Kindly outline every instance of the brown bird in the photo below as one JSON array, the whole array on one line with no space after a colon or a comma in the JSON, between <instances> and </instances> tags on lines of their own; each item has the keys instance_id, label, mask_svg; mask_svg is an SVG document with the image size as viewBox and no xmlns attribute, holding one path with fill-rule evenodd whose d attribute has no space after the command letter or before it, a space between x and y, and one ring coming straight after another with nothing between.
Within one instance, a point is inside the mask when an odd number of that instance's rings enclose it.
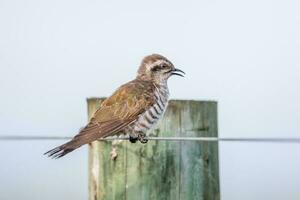
<instances>
[{"instance_id":1,"label":"brown bird","mask_svg":"<svg viewBox=\"0 0 300 200\"><path fill-rule=\"evenodd\" d=\"M172 63L165 57L157 54L153 54L145 57L142 61L138 71L137 77L133 80L119 87L111 96L104 100L99 109L94 114L89 123L70 141L45 153L50 157L59 158L76 149L85 144L90 143L100 138L104 138L110 136L124 134L128 134L130 137L130 141L134 143L138 140L142 143L148 142L145 138L146 134L159 120L162 116L167 106L169 94L167 83L168 78L173 75L183 76L184 72L180 69L176 69Z\"/></svg>"}]
</instances>

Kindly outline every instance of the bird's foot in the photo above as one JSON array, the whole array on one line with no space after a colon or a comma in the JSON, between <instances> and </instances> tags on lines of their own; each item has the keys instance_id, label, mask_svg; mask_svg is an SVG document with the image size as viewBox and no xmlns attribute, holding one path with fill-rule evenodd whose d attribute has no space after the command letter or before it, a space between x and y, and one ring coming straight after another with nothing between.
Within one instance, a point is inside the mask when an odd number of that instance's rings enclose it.
<instances>
[{"instance_id":1,"label":"bird's foot","mask_svg":"<svg viewBox=\"0 0 300 200\"><path fill-rule=\"evenodd\" d=\"M147 143L148 141L148 139L146 139L144 134L139 134L138 136L138 140L143 144Z\"/></svg>"},{"instance_id":2,"label":"bird's foot","mask_svg":"<svg viewBox=\"0 0 300 200\"><path fill-rule=\"evenodd\" d=\"M130 136L129 137L129 141L132 143L136 143L136 142L138 139L138 137Z\"/></svg>"}]
</instances>

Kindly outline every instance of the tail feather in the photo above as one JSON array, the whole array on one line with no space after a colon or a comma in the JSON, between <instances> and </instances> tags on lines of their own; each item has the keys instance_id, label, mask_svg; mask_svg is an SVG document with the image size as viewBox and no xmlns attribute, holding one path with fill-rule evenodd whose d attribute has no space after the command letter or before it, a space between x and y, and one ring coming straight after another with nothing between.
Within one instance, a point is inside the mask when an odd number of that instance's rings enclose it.
<instances>
[{"instance_id":1,"label":"tail feather","mask_svg":"<svg viewBox=\"0 0 300 200\"><path fill-rule=\"evenodd\" d=\"M112 135L122 130L124 127L133 122L132 120L126 120L128 121L120 120L113 120L111 121L103 122L102 121L101 126L97 123L90 123L78 134L70 141L47 152L43 154L50 156L48 157L56 158L60 158L85 144L91 143L99 138L106 137L110 135Z\"/></svg>"},{"instance_id":2,"label":"tail feather","mask_svg":"<svg viewBox=\"0 0 300 200\"><path fill-rule=\"evenodd\" d=\"M82 145L78 146L74 146L74 142L73 140L71 141L59 146L44 153L44 155L48 155L48 157L57 158L55 159L60 158L71 152L76 149L80 147Z\"/></svg>"}]
</instances>

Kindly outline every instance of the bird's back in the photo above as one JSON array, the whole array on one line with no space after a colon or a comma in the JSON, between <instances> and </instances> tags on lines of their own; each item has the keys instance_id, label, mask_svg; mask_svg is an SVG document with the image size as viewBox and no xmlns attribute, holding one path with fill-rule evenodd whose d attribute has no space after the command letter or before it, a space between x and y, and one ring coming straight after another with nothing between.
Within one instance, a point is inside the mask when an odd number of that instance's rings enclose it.
<instances>
[{"instance_id":1,"label":"bird's back","mask_svg":"<svg viewBox=\"0 0 300 200\"><path fill-rule=\"evenodd\" d=\"M87 126L82 129L71 141L66 143L45 153L50 156L57 157L61 157L79 147L83 145L91 142L98 139L122 133L138 120L140 115L144 113L155 103L156 99L154 94L155 92L155 86L152 82L136 79L125 84L120 87L109 97L103 102L98 110L94 114Z\"/></svg>"}]
</instances>

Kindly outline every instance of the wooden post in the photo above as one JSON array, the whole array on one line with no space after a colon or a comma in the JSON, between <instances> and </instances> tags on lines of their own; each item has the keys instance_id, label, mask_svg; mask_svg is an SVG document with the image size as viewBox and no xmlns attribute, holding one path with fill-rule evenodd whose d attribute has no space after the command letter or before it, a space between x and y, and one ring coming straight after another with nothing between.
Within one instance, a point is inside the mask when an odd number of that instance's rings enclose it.
<instances>
[{"instance_id":1,"label":"wooden post","mask_svg":"<svg viewBox=\"0 0 300 200\"><path fill-rule=\"evenodd\" d=\"M150 141L146 144L140 144L139 142L132 144L128 141L117 142L108 141L94 142L90 145L89 152L89 200L155 200L220 200L218 157L218 143L193 141ZM201 137L205 136L210 137L217 137L217 103L212 101L171 100L164 116L157 128L151 134L151 136L183 136ZM88 107L89 117L94 112L102 100L94 97L88 100ZM112 161L110 154L112 148L117 148L118 158Z\"/></svg>"}]
</instances>

